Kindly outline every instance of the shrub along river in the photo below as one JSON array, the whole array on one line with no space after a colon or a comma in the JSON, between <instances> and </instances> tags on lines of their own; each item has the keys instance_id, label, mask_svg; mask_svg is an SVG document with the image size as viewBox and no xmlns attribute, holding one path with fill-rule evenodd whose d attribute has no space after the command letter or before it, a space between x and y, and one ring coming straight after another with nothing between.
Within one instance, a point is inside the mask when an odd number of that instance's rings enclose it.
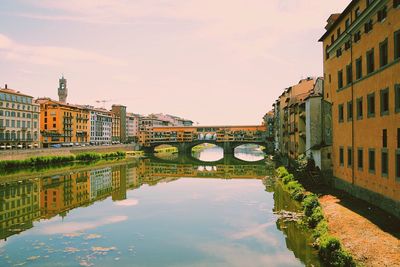
<instances>
[{"instance_id":1,"label":"shrub along river","mask_svg":"<svg viewBox=\"0 0 400 267\"><path fill-rule=\"evenodd\" d=\"M123 161L72 168L33 173L26 177L22 174L11 180L6 177L0 177L0 266L197 266L320 266L317 255L310 245L310 236L294 222L285 222L274 213L280 210L297 210L297 206L273 179L273 167L268 167L261 151L245 149L236 152L236 157L220 159L222 151L217 148L210 148L199 152L193 157L184 158L176 156Z\"/></svg>"}]
</instances>

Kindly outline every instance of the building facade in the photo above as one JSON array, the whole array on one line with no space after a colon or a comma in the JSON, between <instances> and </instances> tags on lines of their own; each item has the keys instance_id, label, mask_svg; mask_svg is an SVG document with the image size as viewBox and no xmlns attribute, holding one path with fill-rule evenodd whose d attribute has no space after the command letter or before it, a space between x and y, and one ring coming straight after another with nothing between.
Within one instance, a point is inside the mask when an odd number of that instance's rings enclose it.
<instances>
[{"instance_id":1,"label":"building facade","mask_svg":"<svg viewBox=\"0 0 400 267\"><path fill-rule=\"evenodd\" d=\"M127 135L127 141L130 142L137 142L139 137L139 133L140 127L139 128L140 123L141 115L132 113L127 113L126 119Z\"/></svg>"},{"instance_id":2,"label":"building facade","mask_svg":"<svg viewBox=\"0 0 400 267\"><path fill-rule=\"evenodd\" d=\"M333 125L333 146L332 151L333 173L336 185L395 214L400 217L400 65L400 1L379 0L359 1L353 0L341 14L332 14L328 20L325 33L320 40L323 44L324 56L325 98L332 102Z\"/></svg>"},{"instance_id":3,"label":"building facade","mask_svg":"<svg viewBox=\"0 0 400 267\"><path fill-rule=\"evenodd\" d=\"M33 97L22 93L18 91L10 89L5 84L5 88L0 88L0 149L25 148L30 148L39 147L40 143L40 131L39 124L40 106L33 102Z\"/></svg>"},{"instance_id":4,"label":"building facade","mask_svg":"<svg viewBox=\"0 0 400 267\"><path fill-rule=\"evenodd\" d=\"M112 109L111 110L113 123L112 130L113 142L118 142L123 143L127 142L127 124L126 126L127 121L127 117L126 106L120 105L112 105Z\"/></svg>"},{"instance_id":5,"label":"building facade","mask_svg":"<svg viewBox=\"0 0 400 267\"><path fill-rule=\"evenodd\" d=\"M305 105L305 100L311 93L316 83L316 79L312 78L301 79L298 84L285 89L274 105L275 131L275 147L276 153L287 159L295 159L306 152L306 137L305 132L306 128Z\"/></svg>"},{"instance_id":6,"label":"building facade","mask_svg":"<svg viewBox=\"0 0 400 267\"><path fill-rule=\"evenodd\" d=\"M90 106L86 106L90 113L90 135L89 142L94 145L111 144L112 142L112 117L111 112L105 109L95 108Z\"/></svg>"},{"instance_id":7,"label":"building facade","mask_svg":"<svg viewBox=\"0 0 400 267\"><path fill-rule=\"evenodd\" d=\"M90 114L89 109L81 106L66 104L47 98L40 98L36 100L36 104L40 104L40 113L41 111L40 121L41 141L44 147L49 147L52 145L69 145L73 143L85 144L89 142L90 138Z\"/></svg>"}]
</instances>

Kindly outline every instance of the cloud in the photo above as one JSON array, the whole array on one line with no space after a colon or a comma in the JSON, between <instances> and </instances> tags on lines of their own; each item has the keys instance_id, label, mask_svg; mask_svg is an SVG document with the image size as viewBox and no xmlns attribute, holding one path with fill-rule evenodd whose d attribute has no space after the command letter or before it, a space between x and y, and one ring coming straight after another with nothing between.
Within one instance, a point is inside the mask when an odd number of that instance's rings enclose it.
<instances>
[{"instance_id":1,"label":"cloud","mask_svg":"<svg viewBox=\"0 0 400 267\"><path fill-rule=\"evenodd\" d=\"M49 46L36 46L19 43L0 33L0 54L4 60L13 61L41 65L60 66L67 62L74 63L87 63L102 64L116 66L124 65L124 62L116 59L98 54L94 52L86 51L67 47Z\"/></svg>"},{"instance_id":2,"label":"cloud","mask_svg":"<svg viewBox=\"0 0 400 267\"><path fill-rule=\"evenodd\" d=\"M129 218L126 216L114 216L106 218L96 221L70 222L49 221L41 226L43 227L38 230L40 234L52 235L57 234L66 234L70 233L81 232L97 228L103 226L116 223L122 222L127 220Z\"/></svg>"},{"instance_id":3,"label":"cloud","mask_svg":"<svg viewBox=\"0 0 400 267\"><path fill-rule=\"evenodd\" d=\"M298 35L310 30L321 31L327 18L327 14L339 11L340 10L332 10L332 5L327 5L325 1L309 0L288 0L284 1L278 0L267 1L263 0L252 0L249 4L249 0L195 0L175 1L157 0L84 0L57 1L49 0L35 1L31 0L32 4L47 10L55 10L62 13L62 15L24 15L33 18L51 20L64 20L91 23L119 24L144 23L150 23L156 21L178 21L186 25L188 21L193 22L193 27L190 32L191 38L196 38L200 40L207 40L228 53L241 57L247 60L259 57L263 57L274 62L284 63L285 61L269 51L285 42L294 41ZM348 1L344 0L339 0L334 4L344 8Z\"/></svg>"},{"instance_id":4,"label":"cloud","mask_svg":"<svg viewBox=\"0 0 400 267\"><path fill-rule=\"evenodd\" d=\"M117 206L125 206L123 207L131 206L135 206L139 204L139 200L135 199L126 199L128 200L124 200L115 202L113 203Z\"/></svg>"},{"instance_id":5,"label":"cloud","mask_svg":"<svg viewBox=\"0 0 400 267\"><path fill-rule=\"evenodd\" d=\"M275 222L271 222L267 223L258 225L255 225L246 229L242 231L236 232L233 234L229 235L230 238L234 240L241 240L245 239L252 238L256 240L261 244L267 244L271 245L276 246L279 244L279 240L268 232L267 228L269 228L273 226L275 226Z\"/></svg>"},{"instance_id":6,"label":"cloud","mask_svg":"<svg viewBox=\"0 0 400 267\"><path fill-rule=\"evenodd\" d=\"M217 261L213 262L199 263L200 264L186 265L191 267L198 266L211 266L215 267L220 266L230 266L235 267L250 266L255 267L272 266L298 266L299 264L293 255L289 255L289 252L280 252L273 254L268 254L264 251L256 251L247 247L243 245L221 244L217 244L214 243L210 244L202 244L198 246L199 250L203 252L212 256Z\"/></svg>"}]
</instances>

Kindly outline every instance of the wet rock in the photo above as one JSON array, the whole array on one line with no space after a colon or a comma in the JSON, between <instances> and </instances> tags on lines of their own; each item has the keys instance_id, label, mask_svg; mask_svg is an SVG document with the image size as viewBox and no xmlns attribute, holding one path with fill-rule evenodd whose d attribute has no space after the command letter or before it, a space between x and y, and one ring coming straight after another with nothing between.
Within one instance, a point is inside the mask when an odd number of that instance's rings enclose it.
<instances>
[{"instance_id":1,"label":"wet rock","mask_svg":"<svg viewBox=\"0 0 400 267\"><path fill-rule=\"evenodd\" d=\"M283 210L279 210L281 211L274 212L279 218L286 222L290 222L292 221L296 222L302 219L304 215L302 213L289 211Z\"/></svg>"}]
</instances>

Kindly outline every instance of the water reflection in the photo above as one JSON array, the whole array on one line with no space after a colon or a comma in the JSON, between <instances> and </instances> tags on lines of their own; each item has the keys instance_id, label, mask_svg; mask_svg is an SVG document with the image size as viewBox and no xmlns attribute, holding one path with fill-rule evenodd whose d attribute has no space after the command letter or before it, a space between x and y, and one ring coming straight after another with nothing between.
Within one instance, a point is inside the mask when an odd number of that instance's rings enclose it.
<instances>
[{"instance_id":1,"label":"water reflection","mask_svg":"<svg viewBox=\"0 0 400 267\"><path fill-rule=\"evenodd\" d=\"M47 176L0 183L0 251L0 265L25 264L36 266L92 266L108 266L118 262L119 266L299 266L303 263L314 263L311 249L307 245L307 235L301 235L299 229L275 219L272 209L289 209L290 201L270 183L266 191L275 191L273 195L264 191L261 182L253 179L262 179L271 174L263 162L242 162L227 158L224 163L214 163L194 162L185 158L165 159L152 158L92 168L83 168ZM77 262L71 263L66 255L72 255ZM150 255L152 251L158 254L155 258ZM289 250L295 251L295 258Z\"/></svg>"}]
</instances>

